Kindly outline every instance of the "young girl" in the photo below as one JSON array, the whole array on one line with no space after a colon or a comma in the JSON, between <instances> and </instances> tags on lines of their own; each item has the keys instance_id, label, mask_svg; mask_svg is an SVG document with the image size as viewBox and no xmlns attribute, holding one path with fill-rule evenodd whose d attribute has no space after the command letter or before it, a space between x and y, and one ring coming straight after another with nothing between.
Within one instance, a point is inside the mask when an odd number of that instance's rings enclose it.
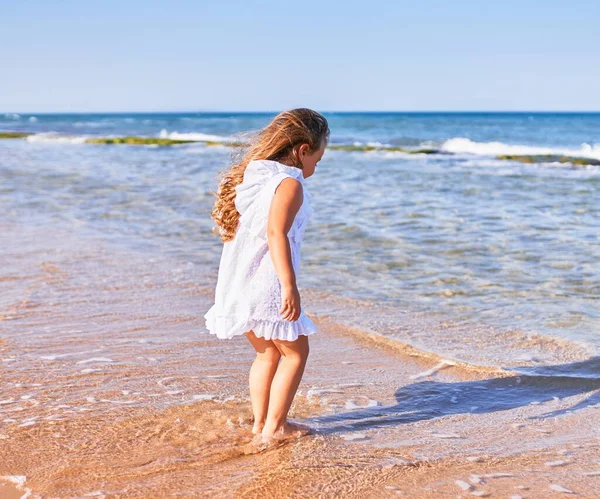
<instances>
[{"instance_id":1,"label":"young girl","mask_svg":"<svg viewBox=\"0 0 600 499\"><path fill-rule=\"evenodd\" d=\"M308 432L308 427L287 422L287 415L303 374L309 351L308 336L317 332L316 324L302 311L296 278L300 262L300 247L306 225L312 211L304 180L312 175L325 150L329 136L328 121L320 114L309 109L296 109L280 113L265 129L261 130L241 162L232 166L222 177L212 215L224 243L216 288L215 303L205 316L207 330L219 338L228 339L244 334L258 353L250 369L249 384L254 419L253 432L256 436L253 442L263 444Z\"/></svg>"}]
</instances>

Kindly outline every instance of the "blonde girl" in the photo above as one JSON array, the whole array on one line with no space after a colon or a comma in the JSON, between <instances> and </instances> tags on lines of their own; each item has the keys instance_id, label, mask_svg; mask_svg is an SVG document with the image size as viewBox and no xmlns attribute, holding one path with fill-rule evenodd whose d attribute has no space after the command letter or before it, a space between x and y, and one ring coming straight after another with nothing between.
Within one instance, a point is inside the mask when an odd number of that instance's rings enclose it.
<instances>
[{"instance_id":1,"label":"blonde girl","mask_svg":"<svg viewBox=\"0 0 600 499\"><path fill-rule=\"evenodd\" d=\"M282 112L258 133L240 162L232 166L221 178L212 215L224 245L220 262L214 304L205 316L207 331L224 340L245 334L257 353L250 370L249 384L254 420L253 431L256 442L264 443L306 433L308 428L287 421L287 415L303 374L309 352L308 336L317 332L316 325L303 311L296 281L300 263L300 248L307 222L312 212L305 180L314 174L317 163L321 160L329 138L328 122L322 115L309 109L302 108Z\"/></svg>"}]
</instances>

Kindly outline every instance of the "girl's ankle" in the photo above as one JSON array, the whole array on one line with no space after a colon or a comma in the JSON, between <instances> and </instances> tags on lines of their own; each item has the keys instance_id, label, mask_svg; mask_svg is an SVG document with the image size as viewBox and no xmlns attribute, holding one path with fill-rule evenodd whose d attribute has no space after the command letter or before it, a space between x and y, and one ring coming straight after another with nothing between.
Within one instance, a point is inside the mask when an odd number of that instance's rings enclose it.
<instances>
[{"instance_id":1,"label":"girl's ankle","mask_svg":"<svg viewBox=\"0 0 600 499\"><path fill-rule=\"evenodd\" d=\"M275 426L265 424L262 428L261 431L262 434L267 437L271 437L275 436L276 433L281 432L281 431L285 424L285 422L281 424L274 427Z\"/></svg>"}]
</instances>

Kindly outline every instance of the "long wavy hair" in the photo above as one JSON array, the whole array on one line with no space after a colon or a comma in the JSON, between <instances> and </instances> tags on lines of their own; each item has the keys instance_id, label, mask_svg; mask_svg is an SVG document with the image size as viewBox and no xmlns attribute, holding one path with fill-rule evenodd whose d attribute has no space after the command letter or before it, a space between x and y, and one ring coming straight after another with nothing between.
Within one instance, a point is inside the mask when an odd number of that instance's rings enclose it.
<instances>
[{"instance_id":1,"label":"long wavy hair","mask_svg":"<svg viewBox=\"0 0 600 499\"><path fill-rule=\"evenodd\" d=\"M235 206L236 188L243 180L245 170L250 161L264 159L268 160L293 162L296 167L303 169L297 155L299 146L305 143L309 145L311 153L317 150L330 135L327 119L318 112L305 108L299 108L282 112L273 119L266 127L250 138L247 148L241 155L241 159L235 162L228 170L221 174L215 202L211 215L217 226L212 231L220 235L223 242L231 241L234 237L238 226L240 215Z\"/></svg>"}]
</instances>

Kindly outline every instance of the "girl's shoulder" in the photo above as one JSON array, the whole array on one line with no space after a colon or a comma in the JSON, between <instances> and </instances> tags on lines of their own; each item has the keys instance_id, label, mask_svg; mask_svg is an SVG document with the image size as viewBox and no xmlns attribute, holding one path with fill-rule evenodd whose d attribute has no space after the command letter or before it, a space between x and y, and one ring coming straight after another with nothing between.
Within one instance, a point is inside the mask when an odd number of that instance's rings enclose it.
<instances>
[{"instance_id":1,"label":"girl's shoulder","mask_svg":"<svg viewBox=\"0 0 600 499\"><path fill-rule=\"evenodd\" d=\"M303 174L301 169L296 167L285 165L279 162L272 160L252 160L247 166L244 175L244 182L259 182L277 174L285 174L293 177L297 179L301 182L303 181Z\"/></svg>"}]
</instances>

